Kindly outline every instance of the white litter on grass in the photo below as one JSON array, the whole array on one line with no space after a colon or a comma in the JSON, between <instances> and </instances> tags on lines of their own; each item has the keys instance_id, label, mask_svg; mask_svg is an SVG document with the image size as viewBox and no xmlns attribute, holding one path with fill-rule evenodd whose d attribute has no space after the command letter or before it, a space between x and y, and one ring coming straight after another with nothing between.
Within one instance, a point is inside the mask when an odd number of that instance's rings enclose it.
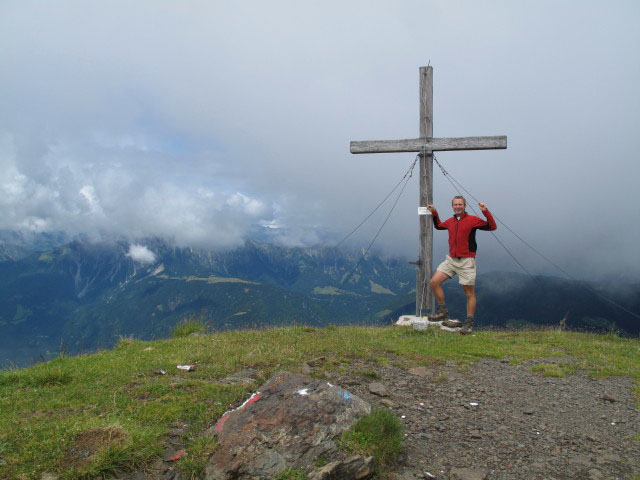
<instances>
[{"instance_id":1,"label":"white litter on grass","mask_svg":"<svg viewBox=\"0 0 640 480\"><path fill-rule=\"evenodd\" d=\"M421 406L424 406L424 403L422 402L418 404Z\"/></svg>"},{"instance_id":2,"label":"white litter on grass","mask_svg":"<svg viewBox=\"0 0 640 480\"><path fill-rule=\"evenodd\" d=\"M305 389L301 389L295 392L297 393L297 394L305 396L305 395L309 395L309 392L307 388L303 388Z\"/></svg>"},{"instance_id":3,"label":"white litter on grass","mask_svg":"<svg viewBox=\"0 0 640 480\"><path fill-rule=\"evenodd\" d=\"M425 475L429 478L435 478L435 476L429 472L425 472Z\"/></svg>"},{"instance_id":4,"label":"white litter on grass","mask_svg":"<svg viewBox=\"0 0 640 480\"><path fill-rule=\"evenodd\" d=\"M334 385L329 382L327 382L327 384L329 387L333 387Z\"/></svg>"},{"instance_id":5,"label":"white litter on grass","mask_svg":"<svg viewBox=\"0 0 640 480\"><path fill-rule=\"evenodd\" d=\"M476 402L470 402L469 405L472 406L477 406L480 405Z\"/></svg>"},{"instance_id":6,"label":"white litter on grass","mask_svg":"<svg viewBox=\"0 0 640 480\"><path fill-rule=\"evenodd\" d=\"M402 415L401 418L404 419L406 418L406 415Z\"/></svg>"}]
</instances>

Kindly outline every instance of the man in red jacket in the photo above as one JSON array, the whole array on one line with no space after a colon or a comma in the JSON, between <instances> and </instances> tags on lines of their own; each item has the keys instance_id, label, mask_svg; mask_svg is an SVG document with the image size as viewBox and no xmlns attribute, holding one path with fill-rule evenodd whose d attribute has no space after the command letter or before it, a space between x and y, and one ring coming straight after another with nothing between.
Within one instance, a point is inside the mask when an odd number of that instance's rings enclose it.
<instances>
[{"instance_id":1,"label":"man in red jacket","mask_svg":"<svg viewBox=\"0 0 640 480\"><path fill-rule=\"evenodd\" d=\"M441 223L436 209L432 204L427 207L432 214L434 227L438 230L449 230L449 253L446 257L445 261L440 264L431 279L430 284L438 305L437 313L430 319L443 322L443 326L456 327L462 326L460 333L465 334L471 333L476 305L476 300L474 288L476 276L476 266L475 259L477 247L475 239L476 230L496 230L497 226L493 217L484 203L480 202L478 204L487 221L466 213L466 200L461 196L455 196L452 201L454 216ZM465 290L467 315L465 323L451 320L449 318L442 287L442 283L457 274L459 278L459 282Z\"/></svg>"}]
</instances>

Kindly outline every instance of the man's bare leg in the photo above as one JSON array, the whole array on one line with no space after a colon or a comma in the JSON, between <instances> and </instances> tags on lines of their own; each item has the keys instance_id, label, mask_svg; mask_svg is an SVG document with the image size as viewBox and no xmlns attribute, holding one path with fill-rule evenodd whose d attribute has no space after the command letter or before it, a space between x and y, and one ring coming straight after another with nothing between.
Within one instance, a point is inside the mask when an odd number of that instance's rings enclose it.
<instances>
[{"instance_id":1,"label":"man's bare leg","mask_svg":"<svg viewBox=\"0 0 640 480\"><path fill-rule=\"evenodd\" d=\"M465 321L464 325L460 332L462 334L468 334L472 332L473 326L473 319L476 307L476 299L474 287L473 285L463 285L463 286L467 301L467 317Z\"/></svg>"},{"instance_id":2,"label":"man's bare leg","mask_svg":"<svg viewBox=\"0 0 640 480\"><path fill-rule=\"evenodd\" d=\"M466 305L467 317L473 317L475 312L476 306L476 298L474 289L474 285L463 285L464 290L466 297Z\"/></svg>"},{"instance_id":3,"label":"man's bare leg","mask_svg":"<svg viewBox=\"0 0 640 480\"><path fill-rule=\"evenodd\" d=\"M445 304L445 298L442 283L452 278L443 272L437 270L431 279L430 284L438 305L437 313L430 318L434 321L442 321L442 326L453 327L457 327L461 326L461 322L452 320L449 319L447 308Z\"/></svg>"},{"instance_id":4,"label":"man's bare leg","mask_svg":"<svg viewBox=\"0 0 640 480\"><path fill-rule=\"evenodd\" d=\"M430 281L430 285L433 292L436 300L439 305L445 304L445 299L444 292L442 287L442 283L450 279L450 277L444 273L438 270L437 269Z\"/></svg>"}]
</instances>

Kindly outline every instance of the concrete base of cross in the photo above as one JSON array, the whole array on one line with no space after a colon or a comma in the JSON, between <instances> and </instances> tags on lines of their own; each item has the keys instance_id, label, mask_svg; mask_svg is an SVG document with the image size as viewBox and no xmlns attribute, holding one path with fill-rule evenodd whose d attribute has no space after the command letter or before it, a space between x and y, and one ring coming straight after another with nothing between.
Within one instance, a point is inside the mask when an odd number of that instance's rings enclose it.
<instances>
[{"instance_id":1,"label":"concrete base of cross","mask_svg":"<svg viewBox=\"0 0 640 480\"><path fill-rule=\"evenodd\" d=\"M455 327L455 328L443 326L441 321L431 321L428 316L402 315L395 324L395 326L402 327L409 327L415 330L424 330L428 328L436 328L452 332L460 332L461 327Z\"/></svg>"}]
</instances>

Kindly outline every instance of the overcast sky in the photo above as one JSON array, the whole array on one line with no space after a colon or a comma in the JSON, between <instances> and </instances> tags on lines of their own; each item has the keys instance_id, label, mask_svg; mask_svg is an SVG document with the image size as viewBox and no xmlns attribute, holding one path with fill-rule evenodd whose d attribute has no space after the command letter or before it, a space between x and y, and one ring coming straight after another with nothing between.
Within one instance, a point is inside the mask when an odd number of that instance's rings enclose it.
<instances>
[{"instance_id":1,"label":"overcast sky","mask_svg":"<svg viewBox=\"0 0 640 480\"><path fill-rule=\"evenodd\" d=\"M564 269L578 276L625 275L640 278L640 209L638 133L640 122L640 3L636 1L241 1L0 1L0 228L110 235L170 237L180 245L223 247L237 245L254 225L278 226L287 244L307 244L339 238L361 222L403 176L415 154L351 155L349 141L418 137L418 70L429 62L434 68L434 136L508 135L508 149L484 152L442 152L436 157L458 181L515 232ZM418 241L418 183L414 174L376 246L392 254L416 257ZM489 233L478 232L479 264L482 269L519 269ZM555 272L502 227L495 233L532 272ZM434 202L446 218L455 191L435 167ZM353 238L353 245L367 246L391 206L391 200ZM445 254L446 233L435 232L435 263Z\"/></svg>"}]
</instances>

